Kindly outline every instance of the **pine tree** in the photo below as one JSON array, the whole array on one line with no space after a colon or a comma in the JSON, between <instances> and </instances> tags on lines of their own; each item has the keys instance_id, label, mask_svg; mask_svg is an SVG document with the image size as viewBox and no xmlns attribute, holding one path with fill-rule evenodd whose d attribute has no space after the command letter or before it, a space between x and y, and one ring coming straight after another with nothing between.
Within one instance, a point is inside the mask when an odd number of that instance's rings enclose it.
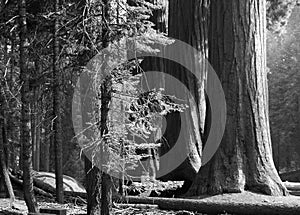
<instances>
[{"instance_id":1,"label":"pine tree","mask_svg":"<svg viewBox=\"0 0 300 215\"><path fill-rule=\"evenodd\" d=\"M30 96L29 83L30 75L27 69L26 62L26 55L28 54L27 49L28 44L27 43L27 29L26 6L26 0L18 0L19 10L19 15L20 35L19 33L20 41L20 55L19 59L20 67L20 79L22 84L21 93L21 100L22 104L21 113L21 127L20 131L21 135L20 138L22 146L23 174L23 189L25 201L29 212L37 213L37 205L35 197L33 191L32 164L32 146L30 140L30 130L29 126L30 116L29 108L30 100Z\"/></svg>"}]
</instances>

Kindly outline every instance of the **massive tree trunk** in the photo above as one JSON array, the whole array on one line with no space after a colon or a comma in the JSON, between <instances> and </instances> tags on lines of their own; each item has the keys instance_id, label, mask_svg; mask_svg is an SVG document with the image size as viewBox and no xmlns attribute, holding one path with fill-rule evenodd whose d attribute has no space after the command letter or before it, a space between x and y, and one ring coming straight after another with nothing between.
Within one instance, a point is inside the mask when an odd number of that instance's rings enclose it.
<instances>
[{"instance_id":1,"label":"massive tree trunk","mask_svg":"<svg viewBox=\"0 0 300 215\"><path fill-rule=\"evenodd\" d=\"M61 113L61 109L60 105L61 101L60 91L61 85L61 75L59 71L59 38L58 34L59 26L58 14L56 14L56 17L54 21L53 34L53 126L54 138L55 158L55 162L56 194L56 198L57 202L62 203L64 202L63 183L62 158L62 144ZM59 4L60 4L59 0L55 0L54 6L55 12L59 13L60 8Z\"/></svg>"},{"instance_id":2,"label":"massive tree trunk","mask_svg":"<svg viewBox=\"0 0 300 215\"><path fill-rule=\"evenodd\" d=\"M210 58L211 63L219 76L221 80L226 97L227 105L227 119L225 133L219 149L211 161L201 168L192 186L187 194L190 195L198 195L206 193L214 194L230 192L241 192L245 190L271 195L286 195L286 190L281 181L275 168L272 157L269 123L267 82L266 71L266 8L265 1L257 0L252 1L248 0L239 1L233 0L225 0L219 1L213 0L211 7L211 17Z\"/></svg>"},{"instance_id":3,"label":"massive tree trunk","mask_svg":"<svg viewBox=\"0 0 300 215\"><path fill-rule=\"evenodd\" d=\"M165 138L168 140L169 147L163 150L169 149L176 143L175 134L178 129L184 129L183 133L184 138L180 139L186 142L179 144L185 144L188 149L188 153L187 157L183 163L173 171L161 179L182 180L191 181L193 180L201 165L200 159L203 145L202 144L202 138L204 134L205 119L206 113L206 104L205 99L204 86L206 79L206 72L205 68L199 68L197 61L200 54L203 58L207 56L207 41L208 35L207 31L208 13L209 1L205 0L192 0L188 1L176 0L169 1L169 18L168 35L173 38L178 39L185 42L199 51L198 56L189 56L190 53L183 53L182 56L187 65L194 65L191 67L200 69L198 74L199 80L195 80L195 77L188 71L177 64L169 62L166 71L168 73L179 80L188 90L182 99L184 99L189 107L182 115L185 122L180 124L180 120L173 119L176 116L171 116L167 117L167 129ZM166 85L167 92L175 92L175 96L179 92L186 90L181 86L165 83ZM179 128L183 124L187 125L187 128ZM167 164L161 163L161 168ZM192 102L191 96L193 97L195 102Z\"/></svg>"},{"instance_id":4,"label":"massive tree trunk","mask_svg":"<svg viewBox=\"0 0 300 215\"><path fill-rule=\"evenodd\" d=\"M27 50L26 37L27 32L26 9L26 0L18 0L19 5L20 35L20 48L19 46L20 54L20 58L19 62L20 66L20 79L22 84L21 93L21 100L22 104L21 113L21 119L20 138L22 146L22 152L23 160L22 164L23 168L23 189L25 201L29 212L37 213L37 204L34 195L33 190L32 167L32 154L30 138L30 130L29 126L30 120L30 113L29 108L30 100L29 81L30 75L26 67L26 58Z\"/></svg>"}]
</instances>

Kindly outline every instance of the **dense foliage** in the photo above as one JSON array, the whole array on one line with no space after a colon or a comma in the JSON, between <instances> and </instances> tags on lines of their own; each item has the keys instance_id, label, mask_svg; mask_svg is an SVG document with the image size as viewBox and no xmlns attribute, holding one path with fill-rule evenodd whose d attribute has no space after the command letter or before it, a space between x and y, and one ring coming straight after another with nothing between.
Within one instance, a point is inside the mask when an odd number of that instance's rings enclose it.
<instances>
[{"instance_id":1,"label":"dense foliage","mask_svg":"<svg viewBox=\"0 0 300 215\"><path fill-rule=\"evenodd\" d=\"M299 0L268 0L267 3L267 21L268 29L272 31L278 32L282 32L287 23L294 7L300 3Z\"/></svg>"},{"instance_id":2,"label":"dense foliage","mask_svg":"<svg viewBox=\"0 0 300 215\"><path fill-rule=\"evenodd\" d=\"M294 170L299 168L299 157L300 153L299 148L299 99L300 76L299 71L299 46L300 30L298 24L300 20L299 11L299 6L293 12L289 21L286 27L286 32L281 35L275 33L269 32L268 39L268 66L270 69L269 79L270 103L270 114L271 130L273 145L274 160L278 169L281 171L285 171Z\"/></svg>"}]
</instances>

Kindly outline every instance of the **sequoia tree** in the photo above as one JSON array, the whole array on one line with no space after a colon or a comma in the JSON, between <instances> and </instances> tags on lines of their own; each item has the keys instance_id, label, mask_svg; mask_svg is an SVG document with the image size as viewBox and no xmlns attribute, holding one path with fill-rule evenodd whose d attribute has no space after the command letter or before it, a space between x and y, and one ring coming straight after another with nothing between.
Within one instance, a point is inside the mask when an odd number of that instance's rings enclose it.
<instances>
[{"instance_id":1,"label":"sequoia tree","mask_svg":"<svg viewBox=\"0 0 300 215\"><path fill-rule=\"evenodd\" d=\"M168 36L177 39L186 43L198 51L198 56L193 56L193 53L184 53L184 50L178 50L183 52L180 56L186 64L192 65L193 69L199 69L197 76L198 80L183 67L173 62L166 62L166 73L180 80L182 86L175 85L171 83L165 83L166 90L171 94L179 95L181 91L187 90L184 98L180 98L187 102L189 109L180 115L185 122L181 122L173 115L167 116L167 128L164 137L169 143L162 146L162 151L166 151L172 148L176 141L180 141L179 144L184 144L188 148L186 158L182 164L161 179L170 180L180 180L191 181L193 180L201 165L200 159L203 145L202 142L205 138L204 130L206 117L206 106L204 88L207 74L205 67L199 68L197 60L199 56L206 57L208 53L208 48L207 43L208 33L207 29L208 23L209 1L205 0L193 0L187 1L177 0L169 1L169 17ZM184 137L180 140L176 139L178 128L182 133ZM165 168L166 163L175 163L170 159L168 162L160 163L161 169ZM182 124L187 125L187 129L182 128ZM189 96L187 91L190 91ZM200 66L206 66L204 64ZM177 159L176 157L171 159Z\"/></svg>"},{"instance_id":2,"label":"sequoia tree","mask_svg":"<svg viewBox=\"0 0 300 215\"><path fill-rule=\"evenodd\" d=\"M206 193L213 194L231 192L241 192L245 190L271 195L285 195L287 192L280 179L273 163L271 145L269 123L267 77L266 66L266 1L258 0L245 0L241 1L231 0L223 0L219 1L213 0L211 3L211 16L209 46L209 58L212 65L216 71L222 83L226 98L227 106L227 119L225 132L220 146L217 152L214 156L206 165L201 168L194 181L187 195L198 195Z\"/></svg>"}]
</instances>

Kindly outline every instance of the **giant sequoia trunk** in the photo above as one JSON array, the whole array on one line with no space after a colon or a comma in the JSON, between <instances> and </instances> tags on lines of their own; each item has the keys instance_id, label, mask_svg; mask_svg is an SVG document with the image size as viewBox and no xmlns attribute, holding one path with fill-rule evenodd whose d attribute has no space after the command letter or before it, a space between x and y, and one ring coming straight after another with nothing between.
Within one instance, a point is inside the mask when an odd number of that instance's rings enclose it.
<instances>
[{"instance_id":1,"label":"giant sequoia trunk","mask_svg":"<svg viewBox=\"0 0 300 215\"><path fill-rule=\"evenodd\" d=\"M213 158L209 163L201 168L193 184L187 195L197 195L208 193L240 192L244 190L248 190L270 195L286 195L286 190L281 181L275 168L272 158L271 142L270 138L268 104L268 97L266 77L266 13L265 1L257 0L252 1L248 0L239 1L233 0L223 0L219 1L213 0L211 7L211 17L210 60L212 64L222 82L226 97L227 105L227 120L225 133L219 149Z\"/></svg>"},{"instance_id":2,"label":"giant sequoia trunk","mask_svg":"<svg viewBox=\"0 0 300 215\"><path fill-rule=\"evenodd\" d=\"M32 154L30 138L30 130L29 126L30 120L30 113L29 108L30 100L29 81L30 75L26 67L26 56L27 52L26 43L27 30L26 9L26 0L19 0L19 10L20 32L20 48L20 58L19 62L20 66L20 79L22 84L21 93L21 100L22 104L21 111L21 119L20 138L22 146L23 172L23 189L25 201L29 212L37 213L37 204L34 195L33 190L32 167Z\"/></svg>"},{"instance_id":3,"label":"giant sequoia trunk","mask_svg":"<svg viewBox=\"0 0 300 215\"><path fill-rule=\"evenodd\" d=\"M200 157L203 145L202 144L202 139L204 134L204 130L206 111L206 106L204 88L206 77L205 67L199 68L197 64L198 57L201 55L203 57L207 56L207 32L208 10L209 2L206 0L191 0L187 1L177 0L173 0L169 2L169 18L168 35L173 38L183 41L190 45L199 51L199 56L193 56L192 53L182 53L182 57L187 64L191 65L195 69L199 69L198 73L199 80L195 80L195 77L188 71L174 62L168 62L166 72L179 80L188 90L183 98L187 103L189 107L182 115L185 122L181 124L180 120L176 120L173 116L167 117L167 123L168 127L164 138L168 140L168 147L165 151L173 146L176 141L176 133L178 129L184 130L181 144L185 144L188 150L187 157L183 163L173 171L161 179L176 180L182 180L191 181L193 180L201 165ZM182 86L175 86L171 83L165 83L167 92L174 92L176 94L186 89ZM195 98L195 103L191 102L191 97ZM180 128L184 124L189 127L184 128ZM162 168L165 168L162 166L169 164L161 163ZM177 50L180 51L184 52L184 50ZM172 161L167 162L172 164Z\"/></svg>"}]
</instances>

